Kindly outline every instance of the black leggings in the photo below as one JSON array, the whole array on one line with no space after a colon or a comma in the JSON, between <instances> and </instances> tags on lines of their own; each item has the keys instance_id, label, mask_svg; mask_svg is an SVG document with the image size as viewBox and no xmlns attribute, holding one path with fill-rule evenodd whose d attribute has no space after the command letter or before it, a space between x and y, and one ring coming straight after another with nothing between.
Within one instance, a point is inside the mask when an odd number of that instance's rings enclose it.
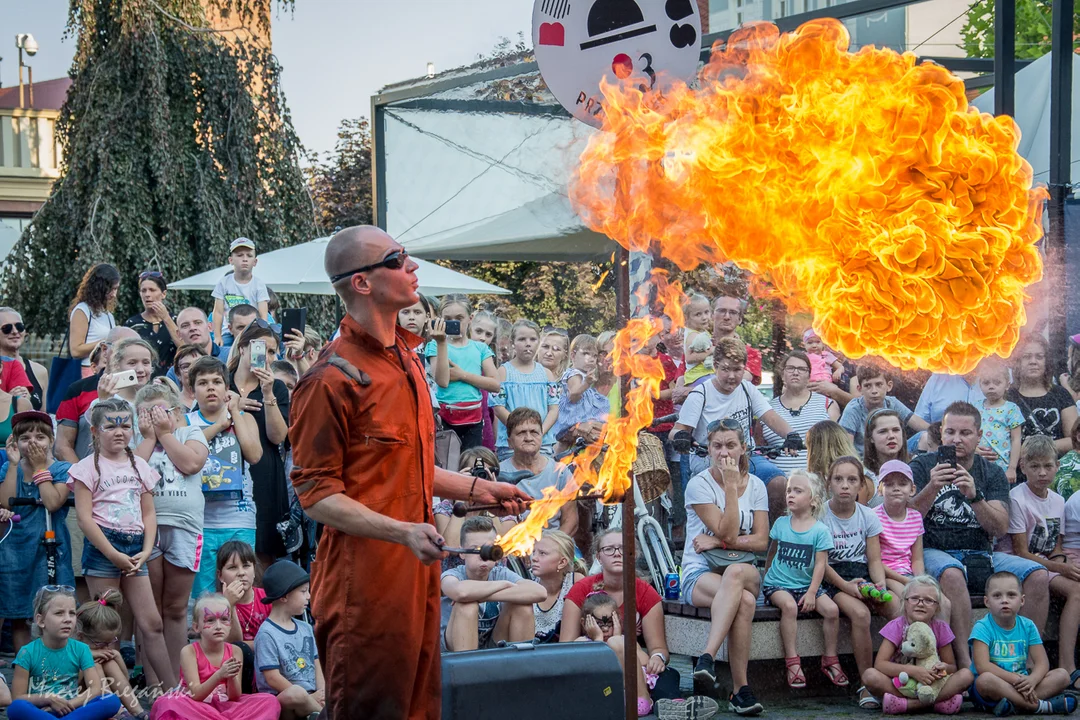
<instances>
[{"instance_id":1,"label":"black leggings","mask_svg":"<svg viewBox=\"0 0 1080 720\"><path fill-rule=\"evenodd\" d=\"M242 694L252 694L256 692L254 685L255 661L255 657L253 649L245 642L242 641L234 644L241 652L243 660L243 669L241 674Z\"/></svg>"},{"instance_id":2,"label":"black leggings","mask_svg":"<svg viewBox=\"0 0 1080 720\"><path fill-rule=\"evenodd\" d=\"M483 441L483 423L479 422L471 425L448 425L458 436L461 442L461 450L464 451L472 448L481 446Z\"/></svg>"}]
</instances>

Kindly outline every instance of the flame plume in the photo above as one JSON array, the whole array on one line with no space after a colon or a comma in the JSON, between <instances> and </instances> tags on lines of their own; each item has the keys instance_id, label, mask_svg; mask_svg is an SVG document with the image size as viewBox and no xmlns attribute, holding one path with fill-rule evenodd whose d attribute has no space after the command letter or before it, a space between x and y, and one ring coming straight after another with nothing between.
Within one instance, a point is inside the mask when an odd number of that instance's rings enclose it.
<instances>
[{"instance_id":1,"label":"flame plume","mask_svg":"<svg viewBox=\"0 0 1080 720\"><path fill-rule=\"evenodd\" d=\"M619 376L628 374L636 380L626 399L626 415L616 418L613 407L612 419L606 424L600 443L587 447L575 460L573 477L562 490L552 487L547 488L541 498L534 502L526 519L497 540L497 544L508 554L524 555L529 553L549 521L563 505L574 500L584 485L592 486L590 492L603 494L606 502L620 502L629 489L629 474L637 454L638 433L651 424L653 417L653 399L658 396L664 371L659 359L640 353L650 340L663 330L662 318L651 316L632 320L615 336L612 356L614 373ZM656 305L662 307L676 329L684 325L682 309L683 295L679 282L668 282L665 271L654 270L648 283L638 289L642 298L653 288L656 292ZM598 471L593 467L604 443L609 446Z\"/></svg>"},{"instance_id":2,"label":"flame plume","mask_svg":"<svg viewBox=\"0 0 1080 720\"><path fill-rule=\"evenodd\" d=\"M962 81L943 68L927 63L916 66L914 54L869 47L848 53L849 34L838 20L815 20L782 37L772 24L760 23L735 32L724 49L716 46L695 90L679 83L662 99L646 97L632 83L605 86L605 132L594 134L582 155L570 195L579 214L595 230L637 250L652 240L665 256L687 270L702 262L730 261L770 281L791 312L810 311L822 340L851 358L876 355L901 368L966 373L988 354L1009 355L1025 322L1026 287L1042 277L1042 265L1037 246L1044 189L1032 189L1032 169L1016 152L1020 133L1012 119L969 111ZM616 170L627 191L616 193Z\"/></svg>"}]
</instances>

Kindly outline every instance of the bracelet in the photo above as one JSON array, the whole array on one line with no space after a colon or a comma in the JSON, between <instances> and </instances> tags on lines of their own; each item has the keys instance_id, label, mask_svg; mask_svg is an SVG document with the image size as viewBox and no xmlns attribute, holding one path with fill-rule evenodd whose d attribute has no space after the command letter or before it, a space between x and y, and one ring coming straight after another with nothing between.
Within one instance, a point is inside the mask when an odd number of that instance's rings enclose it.
<instances>
[{"instance_id":1,"label":"bracelet","mask_svg":"<svg viewBox=\"0 0 1080 720\"><path fill-rule=\"evenodd\" d=\"M264 408L266 406L277 406L278 402L275 397L275 399L271 401L269 400L264 400L262 404L263 404Z\"/></svg>"},{"instance_id":2,"label":"bracelet","mask_svg":"<svg viewBox=\"0 0 1080 720\"><path fill-rule=\"evenodd\" d=\"M32 477L32 481L35 485L39 485L45 482L52 482L52 476L50 471L46 469L35 473Z\"/></svg>"},{"instance_id":3,"label":"bracelet","mask_svg":"<svg viewBox=\"0 0 1080 720\"><path fill-rule=\"evenodd\" d=\"M474 479L470 488L467 502L472 505L473 496L473 492L475 488L476 483L479 478L474 476Z\"/></svg>"},{"instance_id":4,"label":"bracelet","mask_svg":"<svg viewBox=\"0 0 1080 720\"><path fill-rule=\"evenodd\" d=\"M653 657L659 657L666 667L668 663L668 659L664 657L663 653L658 652L651 654L650 658Z\"/></svg>"}]
</instances>

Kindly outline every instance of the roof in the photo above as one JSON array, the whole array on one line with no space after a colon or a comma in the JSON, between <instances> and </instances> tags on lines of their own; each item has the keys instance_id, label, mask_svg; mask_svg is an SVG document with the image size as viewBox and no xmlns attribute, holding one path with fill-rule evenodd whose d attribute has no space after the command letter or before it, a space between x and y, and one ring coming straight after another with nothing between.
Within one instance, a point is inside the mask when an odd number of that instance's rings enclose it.
<instances>
[{"instance_id":1,"label":"roof","mask_svg":"<svg viewBox=\"0 0 1080 720\"><path fill-rule=\"evenodd\" d=\"M34 83L33 88L34 100L33 109L42 110L60 110L66 99L67 94L72 82L68 76ZM17 84L6 88L0 88L0 109L16 109L20 107L19 100L19 88ZM26 101L29 105L29 95L27 90Z\"/></svg>"}]
</instances>

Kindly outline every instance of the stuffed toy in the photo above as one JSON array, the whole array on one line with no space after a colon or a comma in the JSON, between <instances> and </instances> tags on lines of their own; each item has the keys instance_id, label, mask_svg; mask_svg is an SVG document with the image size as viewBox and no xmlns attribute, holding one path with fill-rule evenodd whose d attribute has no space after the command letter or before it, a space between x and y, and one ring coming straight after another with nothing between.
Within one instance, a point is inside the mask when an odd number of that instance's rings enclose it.
<instances>
[{"instance_id":1,"label":"stuffed toy","mask_svg":"<svg viewBox=\"0 0 1080 720\"><path fill-rule=\"evenodd\" d=\"M705 359L702 364L711 371L714 367L712 354L714 346L710 334L706 332L702 332L697 334L687 350L695 352L709 352L710 354Z\"/></svg>"},{"instance_id":2,"label":"stuffed toy","mask_svg":"<svg viewBox=\"0 0 1080 720\"><path fill-rule=\"evenodd\" d=\"M903 655L912 659L917 666L931 670L940 662L936 647L936 636L928 624L917 622L907 626L900 650ZM915 699L927 704L934 704L948 676L939 679L931 685L919 684L904 671L893 681L894 685L904 697Z\"/></svg>"}]
</instances>

